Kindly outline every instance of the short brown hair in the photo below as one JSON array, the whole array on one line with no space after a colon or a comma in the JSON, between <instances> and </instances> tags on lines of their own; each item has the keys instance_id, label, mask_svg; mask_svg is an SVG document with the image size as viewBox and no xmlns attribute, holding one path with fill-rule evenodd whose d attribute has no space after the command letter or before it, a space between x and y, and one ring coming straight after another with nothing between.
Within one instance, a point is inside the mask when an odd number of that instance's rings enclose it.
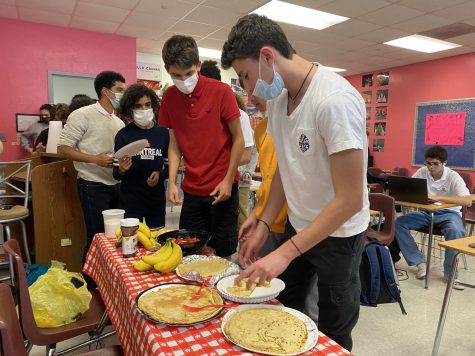
<instances>
[{"instance_id":1,"label":"short brown hair","mask_svg":"<svg viewBox=\"0 0 475 356\"><path fill-rule=\"evenodd\" d=\"M199 56L198 47L195 40L189 36L178 35L174 35L166 41L162 49L162 55L167 72L170 66L176 66L183 69L189 68L199 63Z\"/></svg>"}]
</instances>

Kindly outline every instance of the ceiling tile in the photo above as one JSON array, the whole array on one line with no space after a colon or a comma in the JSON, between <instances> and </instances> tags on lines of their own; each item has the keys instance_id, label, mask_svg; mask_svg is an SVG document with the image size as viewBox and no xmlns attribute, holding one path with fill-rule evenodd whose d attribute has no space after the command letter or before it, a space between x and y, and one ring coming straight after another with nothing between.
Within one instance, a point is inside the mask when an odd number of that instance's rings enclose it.
<instances>
[{"instance_id":1,"label":"ceiling tile","mask_svg":"<svg viewBox=\"0 0 475 356\"><path fill-rule=\"evenodd\" d=\"M361 20L377 24L382 26L386 26L401 22L409 19L415 17L423 15L423 12L417 10L402 6L398 5L391 5L385 7L358 17Z\"/></svg>"},{"instance_id":2,"label":"ceiling tile","mask_svg":"<svg viewBox=\"0 0 475 356\"><path fill-rule=\"evenodd\" d=\"M158 41L166 42L168 39L174 35L185 35L193 37L196 42L197 42L203 38L203 37L189 34L177 31L169 31L164 33L163 33L159 36Z\"/></svg>"},{"instance_id":3,"label":"ceiling tile","mask_svg":"<svg viewBox=\"0 0 475 356\"><path fill-rule=\"evenodd\" d=\"M345 36L352 37L357 35L375 30L381 28L381 26L367 22L362 21L357 19L350 19L350 20L337 24L328 28L323 31L337 34Z\"/></svg>"},{"instance_id":4,"label":"ceiling tile","mask_svg":"<svg viewBox=\"0 0 475 356\"><path fill-rule=\"evenodd\" d=\"M11 6L2 4L0 4L0 16L2 17L15 19L18 18L17 8L15 6Z\"/></svg>"},{"instance_id":5,"label":"ceiling tile","mask_svg":"<svg viewBox=\"0 0 475 356\"><path fill-rule=\"evenodd\" d=\"M446 39L446 41L452 42L457 44L471 46L471 47L475 47L475 33L469 33L471 34L467 34L460 36L454 37Z\"/></svg>"},{"instance_id":6,"label":"ceiling tile","mask_svg":"<svg viewBox=\"0 0 475 356\"><path fill-rule=\"evenodd\" d=\"M185 20L203 23L219 26L230 25L234 25L241 16L241 14L233 11L216 8L205 6L200 6L196 8L183 19Z\"/></svg>"},{"instance_id":7,"label":"ceiling tile","mask_svg":"<svg viewBox=\"0 0 475 356\"><path fill-rule=\"evenodd\" d=\"M173 32L176 31L181 33L190 34L196 35L202 37L207 36L215 31L219 29L219 27L214 25L210 25L202 23L187 21L180 21L168 30Z\"/></svg>"},{"instance_id":8,"label":"ceiling tile","mask_svg":"<svg viewBox=\"0 0 475 356\"><path fill-rule=\"evenodd\" d=\"M390 5L390 3L386 1L382 0L360 0L356 1L352 0L336 0L321 6L319 10L331 13L342 16L353 18L357 17L376 10Z\"/></svg>"},{"instance_id":9,"label":"ceiling tile","mask_svg":"<svg viewBox=\"0 0 475 356\"><path fill-rule=\"evenodd\" d=\"M253 11L268 2L270 0L238 0L240 1L232 0L206 0L203 5L212 7L217 8L228 10L233 9L231 10L241 14L247 14ZM290 1L286 0L286 2L294 2Z\"/></svg>"},{"instance_id":10,"label":"ceiling tile","mask_svg":"<svg viewBox=\"0 0 475 356\"><path fill-rule=\"evenodd\" d=\"M453 6L440 10L434 12L433 14L436 15L452 19L458 21L473 18L473 14L475 13L475 1L468 1L461 4Z\"/></svg>"},{"instance_id":11,"label":"ceiling tile","mask_svg":"<svg viewBox=\"0 0 475 356\"><path fill-rule=\"evenodd\" d=\"M137 26L141 28L148 28L156 32L163 32L167 30L177 23L179 20L178 18L168 17L164 18L159 21L156 21L156 15L152 15L143 13L136 12L132 12L123 23L124 25Z\"/></svg>"},{"instance_id":12,"label":"ceiling tile","mask_svg":"<svg viewBox=\"0 0 475 356\"><path fill-rule=\"evenodd\" d=\"M232 26L225 26L221 28L209 35L209 38L221 40L226 41L228 38L228 36L232 28Z\"/></svg>"},{"instance_id":13,"label":"ceiling tile","mask_svg":"<svg viewBox=\"0 0 475 356\"><path fill-rule=\"evenodd\" d=\"M17 0L17 5L20 7L27 7L33 9L37 9L46 11L50 11L50 16L56 13L67 14L72 14L75 6L75 0Z\"/></svg>"},{"instance_id":14,"label":"ceiling tile","mask_svg":"<svg viewBox=\"0 0 475 356\"><path fill-rule=\"evenodd\" d=\"M58 26L68 27L71 17L70 15L62 14L58 13L53 16L50 11L46 11L37 9L26 8L22 7L18 7L18 18L22 20L29 21Z\"/></svg>"},{"instance_id":15,"label":"ceiling tile","mask_svg":"<svg viewBox=\"0 0 475 356\"><path fill-rule=\"evenodd\" d=\"M119 27L119 23L116 23L102 20L98 20L77 16L73 16L70 26L76 28L93 31L108 33L114 33L117 29Z\"/></svg>"},{"instance_id":16,"label":"ceiling tile","mask_svg":"<svg viewBox=\"0 0 475 356\"><path fill-rule=\"evenodd\" d=\"M138 3L141 0L78 0L78 3L83 2L96 4L101 5L106 5L106 6L119 8L129 10L133 9Z\"/></svg>"},{"instance_id":17,"label":"ceiling tile","mask_svg":"<svg viewBox=\"0 0 475 356\"><path fill-rule=\"evenodd\" d=\"M397 4L404 6L412 8L429 13L435 11L456 5L464 2L468 0L449 0L451 1L445 0L402 0Z\"/></svg>"},{"instance_id":18,"label":"ceiling tile","mask_svg":"<svg viewBox=\"0 0 475 356\"><path fill-rule=\"evenodd\" d=\"M90 3L80 2L78 4L74 14L78 16L83 17L100 20L103 20L111 22L121 23L128 16L129 12L128 10L113 7L102 5L94 4Z\"/></svg>"},{"instance_id":19,"label":"ceiling tile","mask_svg":"<svg viewBox=\"0 0 475 356\"><path fill-rule=\"evenodd\" d=\"M198 46L201 47L219 50L222 50L222 48L224 44L225 41L224 40L220 40L214 39L207 37L208 38L204 38L198 41Z\"/></svg>"},{"instance_id":20,"label":"ceiling tile","mask_svg":"<svg viewBox=\"0 0 475 356\"><path fill-rule=\"evenodd\" d=\"M135 11L152 14L154 15L158 15L160 19L169 17L178 18L180 19L184 17L194 9L197 5L192 3L175 0L141 0L135 9Z\"/></svg>"},{"instance_id":21,"label":"ceiling tile","mask_svg":"<svg viewBox=\"0 0 475 356\"><path fill-rule=\"evenodd\" d=\"M383 43L388 41L407 36L412 34L412 33L386 27L379 29L356 36L356 37L367 41L379 43Z\"/></svg>"},{"instance_id":22,"label":"ceiling tile","mask_svg":"<svg viewBox=\"0 0 475 356\"><path fill-rule=\"evenodd\" d=\"M116 34L128 36L150 40L158 40L162 34L166 30L156 30L150 27L146 27L138 25L123 24L116 30Z\"/></svg>"},{"instance_id":23,"label":"ceiling tile","mask_svg":"<svg viewBox=\"0 0 475 356\"><path fill-rule=\"evenodd\" d=\"M400 29L415 34L443 26L453 23L453 21L448 19L442 18L442 17L429 14L420 16L404 21L391 25L392 28Z\"/></svg>"}]
</instances>

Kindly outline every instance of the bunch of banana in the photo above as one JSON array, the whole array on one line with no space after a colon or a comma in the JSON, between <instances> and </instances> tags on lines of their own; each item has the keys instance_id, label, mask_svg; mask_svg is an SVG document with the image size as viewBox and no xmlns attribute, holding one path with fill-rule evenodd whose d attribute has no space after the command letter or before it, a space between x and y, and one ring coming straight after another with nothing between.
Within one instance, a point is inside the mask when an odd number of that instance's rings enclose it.
<instances>
[{"instance_id":1,"label":"bunch of banana","mask_svg":"<svg viewBox=\"0 0 475 356\"><path fill-rule=\"evenodd\" d=\"M139 227L136 233L137 235L137 239L147 250L152 251L156 250L160 245L158 244L157 239L152 237L150 229L147 225L143 223L139 223ZM122 228L118 227L115 232L117 239L115 243L115 247L120 247L122 242L122 236L121 229Z\"/></svg>"},{"instance_id":2,"label":"bunch of banana","mask_svg":"<svg viewBox=\"0 0 475 356\"><path fill-rule=\"evenodd\" d=\"M136 262L132 265L136 270L143 271L151 269L153 267L157 271L163 273L167 273L171 272L181 263L182 259L182 251L180 246L170 239L156 252L150 255L142 256L141 263Z\"/></svg>"}]
</instances>

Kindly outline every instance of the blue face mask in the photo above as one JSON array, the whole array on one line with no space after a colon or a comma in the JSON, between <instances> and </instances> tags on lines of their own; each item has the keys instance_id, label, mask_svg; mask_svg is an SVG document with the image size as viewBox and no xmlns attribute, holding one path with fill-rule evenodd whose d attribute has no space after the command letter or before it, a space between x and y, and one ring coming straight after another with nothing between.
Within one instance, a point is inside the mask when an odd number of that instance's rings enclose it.
<instances>
[{"instance_id":1,"label":"blue face mask","mask_svg":"<svg viewBox=\"0 0 475 356\"><path fill-rule=\"evenodd\" d=\"M274 64L273 67L274 75L273 80L271 84L269 84L262 79L261 78L261 60L259 57L259 78L256 82L256 84L252 94L255 96L265 100L272 100L280 95L284 87L284 83L282 78L279 73L275 72Z\"/></svg>"},{"instance_id":2,"label":"blue face mask","mask_svg":"<svg viewBox=\"0 0 475 356\"><path fill-rule=\"evenodd\" d=\"M113 99L108 98L110 101L114 109L117 109L119 107L120 101L123 95L123 93L121 92L114 92L110 91L114 94L115 98Z\"/></svg>"}]
</instances>

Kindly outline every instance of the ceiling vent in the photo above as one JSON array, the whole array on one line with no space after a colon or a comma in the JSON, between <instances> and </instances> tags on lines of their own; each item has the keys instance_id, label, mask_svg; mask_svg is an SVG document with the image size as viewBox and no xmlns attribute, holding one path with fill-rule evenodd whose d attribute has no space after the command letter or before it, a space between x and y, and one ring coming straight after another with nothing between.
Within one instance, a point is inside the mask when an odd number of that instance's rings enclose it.
<instances>
[{"instance_id":1,"label":"ceiling vent","mask_svg":"<svg viewBox=\"0 0 475 356\"><path fill-rule=\"evenodd\" d=\"M465 23L459 23L455 23L426 31L419 33L421 35L441 40L444 40L472 33L475 33L475 26L470 25Z\"/></svg>"}]
</instances>

